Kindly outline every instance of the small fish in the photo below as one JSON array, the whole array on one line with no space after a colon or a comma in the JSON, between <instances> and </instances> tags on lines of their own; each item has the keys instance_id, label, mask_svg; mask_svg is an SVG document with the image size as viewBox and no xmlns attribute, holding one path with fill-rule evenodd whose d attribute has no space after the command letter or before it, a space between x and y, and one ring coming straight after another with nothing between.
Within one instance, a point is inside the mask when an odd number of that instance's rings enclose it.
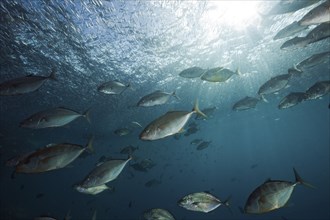
<instances>
[{"instance_id":1,"label":"small fish","mask_svg":"<svg viewBox=\"0 0 330 220\"><path fill-rule=\"evenodd\" d=\"M302 92L292 92L283 98L280 102L278 106L279 109L283 109L290 108L300 103L306 99L307 97L306 93Z\"/></svg>"},{"instance_id":2,"label":"small fish","mask_svg":"<svg viewBox=\"0 0 330 220\"><path fill-rule=\"evenodd\" d=\"M218 67L216 68L210 69L205 72L201 77L202 80L210 82L224 82L228 80L230 78L235 74L239 75L239 70L238 70L235 72L232 71L228 69L222 67Z\"/></svg>"},{"instance_id":3,"label":"small fish","mask_svg":"<svg viewBox=\"0 0 330 220\"><path fill-rule=\"evenodd\" d=\"M152 179L148 181L144 184L144 185L149 188L152 187L157 186L161 184L161 181L157 179Z\"/></svg>"},{"instance_id":4,"label":"small fish","mask_svg":"<svg viewBox=\"0 0 330 220\"><path fill-rule=\"evenodd\" d=\"M106 82L100 85L97 90L102 93L107 94L114 95L118 94L122 94L129 86L130 88L130 84L126 85L116 80L111 81L107 82Z\"/></svg>"},{"instance_id":5,"label":"small fish","mask_svg":"<svg viewBox=\"0 0 330 220\"><path fill-rule=\"evenodd\" d=\"M0 96L19 95L29 93L38 90L45 82L46 81L50 79L52 80L56 80L55 74L55 70L52 70L51 74L50 75L46 77L42 76L30 75L23 77L17 78L7 81L1 83L0 86Z\"/></svg>"},{"instance_id":6,"label":"small fish","mask_svg":"<svg viewBox=\"0 0 330 220\"><path fill-rule=\"evenodd\" d=\"M260 214L269 212L278 209L282 207L287 203L290 198L293 191L296 185L301 184L306 186L313 187L309 184L303 181L301 177L300 177L295 169L294 170L295 178L295 182L284 181L280 180L268 180L254 190L249 196L245 205L244 209L244 213L253 214Z\"/></svg>"},{"instance_id":7,"label":"small fish","mask_svg":"<svg viewBox=\"0 0 330 220\"><path fill-rule=\"evenodd\" d=\"M183 198L178 201L178 205L188 210L194 211L207 213L217 208L222 205L229 207L229 204L228 199L223 202L211 194L206 192L196 192L198 193L193 193L183 197Z\"/></svg>"},{"instance_id":8,"label":"small fish","mask_svg":"<svg viewBox=\"0 0 330 220\"><path fill-rule=\"evenodd\" d=\"M323 96L327 95L330 91L330 82L329 80L327 81L321 81L317 82L306 91L307 96L306 100L309 100L321 98Z\"/></svg>"},{"instance_id":9,"label":"small fish","mask_svg":"<svg viewBox=\"0 0 330 220\"><path fill-rule=\"evenodd\" d=\"M166 104L172 95L173 96L177 99L179 100L179 99L175 92L171 93L164 92L160 90L155 91L143 97L138 101L137 106L144 107L148 107Z\"/></svg>"},{"instance_id":10,"label":"small fish","mask_svg":"<svg viewBox=\"0 0 330 220\"><path fill-rule=\"evenodd\" d=\"M133 157L130 157L126 160L113 160L107 161L94 168L84 179L78 186L84 188L88 188L102 185L107 183L116 179L122 171L126 165L132 158Z\"/></svg>"},{"instance_id":11,"label":"small fish","mask_svg":"<svg viewBox=\"0 0 330 220\"><path fill-rule=\"evenodd\" d=\"M191 115L195 113L200 114L206 117L206 115L199 110L198 106L198 102L196 101L195 105L192 111L188 112L189 111L172 111L168 112L160 117L151 122L142 132L140 135L140 139L143 140L155 140L163 138L179 133L188 121L190 119Z\"/></svg>"},{"instance_id":12,"label":"small fish","mask_svg":"<svg viewBox=\"0 0 330 220\"><path fill-rule=\"evenodd\" d=\"M304 37L295 37L291 39L286 41L281 45L280 49L284 50L288 50L304 48L305 47L313 41L313 39L312 38Z\"/></svg>"},{"instance_id":13,"label":"small fish","mask_svg":"<svg viewBox=\"0 0 330 220\"><path fill-rule=\"evenodd\" d=\"M172 214L168 211L164 209L156 208L154 209L152 209L145 211L143 215L144 219L149 220L175 220L175 219Z\"/></svg>"},{"instance_id":14,"label":"small fish","mask_svg":"<svg viewBox=\"0 0 330 220\"><path fill-rule=\"evenodd\" d=\"M199 67L192 67L187 69L186 69L180 72L179 75L180 76L184 78L196 78L201 76L205 71L206 70Z\"/></svg>"},{"instance_id":15,"label":"small fish","mask_svg":"<svg viewBox=\"0 0 330 220\"><path fill-rule=\"evenodd\" d=\"M88 110L83 114L81 114L77 112L70 109L60 107L41 111L36 113L24 120L20 123L20 127L27 128L37 129L53 127L58 127L63 126L67 124L80 117L85 117L90 123L89 116L89 110Z\"/></svg>"},{"instance_id":16,"label":"small fish","mask_svg":"<svg viewBox=\"0 0 330 220\"><path fill-rule=\"evenodd\" d=\"M198 127L189 127L184 135L185 136L189 136L197 132L199 129Z\"/></svg>"},{"instance_id":17,"label":"small fish","mask_svg":"<svg viewBox=\"0 0 330 220\"><path fill-rule=\"evenodd\" d=\"M121 149L120 153L123 154L131 154L135 151L139 149L139 147L135 147L130 145L128 146L127 146Z\"/></svg>"},{"instance_id":18,"label":"small fish","mask_svg":"<svg viewBox=\"0 0 330 220\"><path fill-rule=\"evenodd\" d=\"M116 135L121 136L125 136L131 133L131 130L127 128L118 128L120 129L116 129L114 132Z\"/></svg>"},{"instance_id":19,"label":"small fish","mask_svg":"<svg viewBox=\"0 0 330 220\"><path fill-rule=\"evenodd\" d=\"M140 161L140 165L145 168L150 169L154 167L155 165L156 167L156 163L150 159L144 159Z\"/></svg>"},{"instance_id":20,"label":"small fish","mask_svg":"<svg viewBox=\"0 0 330 220\"><path fill-rule=\"evenodd\" d=\"M273 39L276 40L289 37L306 29L307 29L307 26L302 26L296 21L294 21L294 22L282 29L275 35Z\"/></svg>"},{"instance_id":21,"label":"small fish","mask_svg":"<svg viewBox=\"0 0 330 220\"><path fill-rule=\"evenodd\" d=\"M317 6L307 13L299 22L300 25L305 26L323 23L330 22L330 15L329 17L330 11L330 1L328 0L323 3Z\"/></svg>"},{"instance_id":22,"label":"small fish","mask_svg":"<svg viewBox=\"0 0 330 220\"><path fill-rule=\"evenodd\" d=\"M203 139L195 139L191 141L190 144L192 145L196 145L203 141Z\"/></svg>"},{"instance_id":23,"label":"small fish","mask_svg":"<svg viewBox=\"0 0 330 220\"><path fill-rule=\"evenodd\" d=\"M212 142L213 141L204 141L198 145L196 149L198 150L202 150L208 147Z\"/></svg>"},{"instance_id":24,"label":"small fish","mask_svg":"<svg viewBox=\"0 0 330 220\"><path fill-rule=\"evenodd\" d=\"M247 110L253 108L255 108L256 104L260 101L258 98L255 98L247 96L246 97L238 101L234 104L232 109L236 111Z\"/></svg>"},{"instance_id":25,"label":"small fish","mask_svg":"<svg viewBox=\"0 0 330 220\"><path fill-rule=\"evenodd\" d=\"M77 191L82 193L87 194L95 195L100 193L104 191L105 190L109 190L113 192L114 191L114 187L108 187L108 186L104 184L102 185L86 188L84 188L78 185L75 185L74 187Z\"/></svg>"},{"instance_id":26,"label":"small fish","mask_svg":"<svg viewBox=\"0 0 330 220\"><path fill-rule=\"evenodd\" d=\"M137 163L129 165L134 169L134 170L142 172L146 172L149 170L145 167L143 167L140 163Z\"/></svg>"}]
</instances>

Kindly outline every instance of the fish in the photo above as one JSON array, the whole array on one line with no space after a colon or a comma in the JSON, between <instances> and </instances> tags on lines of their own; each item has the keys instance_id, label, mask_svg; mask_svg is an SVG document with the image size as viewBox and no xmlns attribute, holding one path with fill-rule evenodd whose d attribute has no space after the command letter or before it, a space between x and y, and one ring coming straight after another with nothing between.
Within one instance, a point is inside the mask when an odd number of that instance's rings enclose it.
<instances>
[{"instance_id":1,"label":"fish","mask_svg":"<svg viewBox=\"0 0 330 220\"><path fill-rule=\"evenodd\" d=\"M313 41L313 39L308 37L297 37L297 36L293 38L286 41L281 45L280 49L284 50L288 50L304 48L305 47Z\"/></svg>"},{"instance_id":2,"label":"fish","mask_svg":"<svg viewBox=\"0 0 330 220\"><path fill-rule=\"evenodd\" d=\"M157 90L143 97L138 101L137 106L142 107L150 107L160 105L167 103L171 96L175 97L178 101L179 99L175 92L170 93L164 92L160 90Z\"/></svg>"},{"instance_id":3,"label":"fish","mask_svg":"<svg viewBox=\"0 0 330 220\"><path fill-rule=\"evenodd\" d=\"M238 101L233 105L232 109L236 111L247 110L253 108L255 108L256 104L260 101L260 99L252 97L246 96L246 97Z\"/></svg>"},{"instance_id":4,"label":"fish","mask_svg":"<svg viewBox=\"0 0 330 220\"><path fill-rule=\"evenodd\" d=\"M124 160L119 159L117 160L110 160L103 163L96 167L83 179L81 183L78 184L78 186L84 188L88 188L102 185L107 183L116 179L122 171L126 165L132 158L131 155L128 159Z\"/></svg>"},{"instance_id":5,"label":"fish","mask_svg":"<svg viewBox=\"0 0 330 220\"><path fill-rule=\"evenodd\" d=\"M196 149L198 150L202 150L208 147L212 142L213 141L204 141L198 145Z\"/></svg>"},{"instance_id":6,"label":"fish","mask_svg":"<svg viewBox=\"0 0 330 220\"><path fill-rule=\"evenodd\" d=\"M146 127L141 133L139 137L142 140L149 140L149 141L161 139L175 134L180 132L185 125L188 121L190 119L191 115L195 113L200 114L206 117L206 115L200 111L198 105L198 101L196 101L195 105L192 111L170 111L156 119L147 125Z\"/></svg>"},{"instance_id":7,"label":"fish","mask_svg":"<svg viewBox=\"0 0 330 220\"><path fill-rule=\"evenodd\" d=\"M320 0L313 0L303 1L297 0L293 0L291 1L282 1L275 5L267 14L270 15L275 15L284 14L297 11L301 9L309 6L318 2Z\"/></svg>"},{"instance_id":8,"label":"fish","mask_svg":"<svg viewBox=\"0 0 330 220\"><path fill-rule=\"evenodd\" d=\"M168 211L164 209L156 208L152 209L150 209L144 212L143 215L144 219L149 220L175 220L174 216Z\"/></svg>"},{"instance_id":9,"label":"fish","mask_svg":"<svg viewBox=\"0 0 330 220\"><path fill-rule=\"evenodd\" d=\"M38 193L36 196L37 199L44 197L44 193Z\"/></svg>"},{"instance_id":10,"label":"fish","mask_svg":"<svg viewBox=\"0 0 330 220\"><path fill-rule=\"evenodd\" d=\"M290 77L291 79L292 74L283 74L271 78L271 79L267 81L262 85L261 86L258 91L258 95L260 96L274 93L284 88L288 84Z\"/></svg>"},{"instance_id":11,"label":"fish","mask_svg":"<svg viewBox=\"0 0 330 220\"><path fill-rule=\"evenodd\" d=\"M190 144L192 145L196 145L203 141L203 139L195 139L191 141Z\"/></svg>"},{"instance_id":12,"label":"fish","mask_svg":"<svg viewBox=\"0 0 330 220\"><path fill-rule=\"evenodd\" d=\"M283 109L290 108L300 103L305 100L307 96L305 92L291 92L291 93L284 97L280 102L278 106L279 109Z\"/></svg>"},{"instance_id":13,"label":"fish","mask_svg":"<svg viewBox=\"0 0 330 220\"><path fill-rule=\"evenodd\" d=\"M75 185L74 187L77 191L82 193L87 194L95 195L100 193L106 190L109 190L113 192L114 191L114 187L109 187L105 184L102 184L102 185L86 188L84 188L78 185Z\"/></svg>"},{"instance_id":14,"label":"fish","mask_svg":"<svg viewBox=\"0 0 330 220\"><path fill-rule=\"evenodd\" d=\"M9 81L2 82L0 85L0 96L5 96L20 95L36 91L37 90L48 80L56 80L56 76L55 75L56 71L53 69L50 75L46 77L44 76L30 75L9 80Z\"/></svg>"},{"instance_id":15,"label":"fish","mask_svg":"<svg viewBox=\"0 0 330 220\"><path fill-rule=\"evenodd\" d=\"M207 117L205 117L199 114L196 114L195 120L205 120L213 118L214 114L217 109L217 107L215 106L211 106L213 107L208 107L201 110L206 116L207 114Z\"/></svg>"},{"instance_id":16,"label":"fish","mask_svg":"<svg viewBox=\"0 0 330 220\"><path fill-rule=\"evenodd\" d=\"M149 170L145 167L144 167L139 163L135 163L131 165L130 165L134 170L143 172L147 172Z\"/></svg>"},{"instance_id":17,"label":"fish","mask_svg":"<svg viewBox=\"0 0 330 220\"><path fill-rule=\"evenodd\" d=\"M152 167L156 166L156 163L150 159L144 159L139 162L142 167L149 169L154 168Z\"/></svg>"},{"instance_id":18,"label":"fish","mask_svg":"<svg viewBox=\"0 0 330 220\"><path fill-rule=\"evenodd\" d=\"M161 181L157 179L152 179L148 181L144 184L144 185L149 188L152 187L157 186L161 184Z\"/></svg>"},{"instance_id":19,"label":"fish","mask_svg":"<svg viewBox=\"0 0 330 220\"><path fill-rule=\"evenodd\" d=\"M330 1L328 0L323 3L317 6L311 10L304 16L303 16L299 22L300 25L305 26L313 25L323 23L330 22L330 15L329 17L330 11Z\"/></svg>"},{"instance_id":20,"label":"fish","mask_svg":"<svg viewBox=\"0 0 330 220\"><path fill-rule=\"evenodd\" d=\"M53 127L60 127L65 125L71 122L80 117L84 117L86 118L88 122L90 122L89 115L90 109L85 112L86 113L81 114L77 112L70 109L61 107L56 107L58 108L54 108L41 111L34 114L24 120L20 123L20 127L24 128L39 129Z\"/></svg>"},{"instance_id":21,"label":"fish","mask_svg":"<svg viewBox=\"0 0 330 220\"><path fill-rule=\"evenodd\" d=\"M122 94L126 89L130 87L130 84L126 85L116 80L114 80L112 81L106 82L98 86L97 90L102 93L107 94L113 95Z\"/></svg>"},{"instance_id":22,"label":"fish","mask_svg":"<svg viewBox=\"0 0 330 220\"><path fill-rule=\"evenodd\" d=\"M330 81L328 80L326 81L321 81L317 82L313 85L306 91L306 96L307 94L306 100L311 100L321 98L323 96L327 95L330 91Z\"/></svg>"},{"instance_id":23,"label":"fish","mask_svg":"<svg viewBox=\"0 0 330 220\"><path fill-rule=\"evenodd\" d=\"M184 70L179 73L179 77L180 76L184 78L196 78L201 76L205 71L206 70L196 66L194 67L192 67Z\"/></svg>"},{"instance_id":24,"label":"fish","mask_svg":"<svg viewBox=\"0 0 330 220\"><path fill-rule=\"evenodd\" d=\"M181 199L178 201L178 205L188 210L194 211L207 213L212 211L222 205L229 207L229 199L228 199L223 202L222 201L211 194L207 192L197 192L185 196Z\"/></svg>"},{"instance_id":25,"label":"fish","mask_svg":"<svg viewBox=\"0 0 330 220\"><path fill-rule=\"evenodd\" d=\"M189 127L184 135L184 136L188 136L197 132L199 129L198 127Z\"/></svg>"},{"instance_id":26,"label":"fish","mask_svg":"<svg viewBox=\"0 0 330 220\"><path fill-rule=\"evenodd\" d=\"M118 128L120 129L116 129L114 132L115 134L119 136L123 136L127 135L131 133L131 130L127 128Z\"/></svg>"},{"instance_id":27,"label":"fish","mask_svg":"<svg viewBox=\"0 0 330 220\"><path fill-rule=\"evenodd\" d=\"M260 214L269 212L280 208L286 205L291 196L292 193L296 185L301 184L309 187L313 187L313 186L303 181L302 179L294 168L293 169L295 176L295 182L286 181L278 180L268 180L256 188L249 196L244 207L244 213L251 214Z\"/></svg>"},{"instance_id":28,"label":"fish","mask_svg":"<svg viewBox=\"0 0 330 220\"><path fill-rule=\"evenodd\" d=\"M324 23L319 25L310 31L306 36L306 38L309 38L310 40L309 44L317 42L325 39L330 37L330 23Z\"/></svg>"},{"instance_id":29,"label":"fish","mask_svg":"<svg viewBox=\"0 0 330 220\"><path fill-rule=\"evenodd\" d=\"M52 217L46 216L41 216L39 217L35 217L34 220L55 220L57 219Z\"/></svg>"},{"instance_id":30,"label":"fish","mask_svg":"<svg viewBox=\"0 0 330 220\"><path fill-rule=\"evenodd\" d=\"M38 149L19 161L15 168L15 173L39 173L59 169L65 167L75 160L80 154L86 150L92 152L93 152L93 148L92 144L93 138L91 138L85 148L80 145L72 144L69 143L53 144L48 145L45 147Z\"/></svg>"},{"instance_id":31,"label":"fish","mask_svg":"<svg viewBox=\"0 0 330 220\"><path fill-rule=\"evenodd\" d=\"M308 26L302 26L296 21L294 21L294 22L280 30L274 37L273 40L276 40L293 36L293 35L302 31L308 28L306 27Z\"/></svg>"},{"instance_id":32,"label":"fish","mask_svg":"<svg viewBox=\"0 0 330 220\"><path fill-rule=\"evenodd\" d=\"M131 145L127 146L123 148L122 149L120 152L122 154L131 154L135 151L139 149L139 147L135 147Z\"/></svg>"},{"instance_id":33,"label":"fish","mask_svg":"<svg viewBox=\"0 0 330 220\"><path fill-rule=\"evenodd\" d=\"M232 71L223 67L216 67L218 68L213 68L206 71L201 77L201 78L203 81L214 82L224 82L228 80L230 78L235 74L239 75L239 71L238 68L236 72L234 72Z\"/></svg>"},{"instance_id":34,"label":"fish","mask_svg":"<svg viewBox=\"0 0 330 220\"><path fill-rule=\"evenodd\" d=\"M330 58L330 51L327 51L325 52L314 54L306 59L302 61L295 65L294 64L294 68L299 70L302 71L305 69L310 68L311 68L322 63L324 63L329 62Z\"/></svg>"}]
</instances>

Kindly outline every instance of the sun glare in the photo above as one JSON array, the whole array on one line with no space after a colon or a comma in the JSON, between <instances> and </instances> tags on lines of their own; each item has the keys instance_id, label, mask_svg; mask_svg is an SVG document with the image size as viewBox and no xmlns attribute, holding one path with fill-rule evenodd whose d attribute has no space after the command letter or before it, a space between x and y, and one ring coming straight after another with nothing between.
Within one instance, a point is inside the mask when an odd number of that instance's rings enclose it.
<instances>
[{"instance_id":1,"label":"sun glare","mask_svg":"<svg viewBox=\"0 0 330 220\"><path fill-rule=\"evenodd\" d=\"M245 0L247 1L214 1L210 2L209 9L204 15L203 19L202 19L205 24L210 25L215 25L228 26L233 28L237 30L241 30L257 21L259 17L258 10L258 6L261 1L251 1Z\"/></svg>"}]
</instances>

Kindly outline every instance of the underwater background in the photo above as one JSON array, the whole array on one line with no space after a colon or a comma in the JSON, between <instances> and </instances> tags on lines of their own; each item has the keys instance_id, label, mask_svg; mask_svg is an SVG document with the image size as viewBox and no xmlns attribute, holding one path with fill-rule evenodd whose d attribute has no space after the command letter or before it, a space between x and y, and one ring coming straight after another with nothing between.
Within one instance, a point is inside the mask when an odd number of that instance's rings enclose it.
<instances>
[{"instance_id":1,"label":"underwater background","mask_svg":"<svg viewBox=\"0 0 330 220\"><path fill-rule=\"evenodd\" d=\"M266 15L280 1L103 1L99 0L73 1L16 1L2 0L0 4L0 83L31 74L48 76L52 69L56 69L56 81L46 81L37 91L17 96L0 96L0 219L33 219L39 216L50 216L56 219L64 219L68 212L73 219L92 219L93 213L97 212L97 219L143 219L143 212L152 208L163 208L171 212L176 219L330 219L330 196L329 149L330 143L329 94L320 99L305 101L289 109L277 109L282 98L291 92L305 91L317 81L329 80L330 64L329 59L291 78L287 87L274 94L267 95L267 102L261 100L254 108L243 111L232 111L233 104L246 96L257 97L258 88L272 77L287 73L289 68L312 55L330 50L329 38L302 47L281 51L280 46L290 38L274 40L276 33L289 24L302 18L315 4L288 14ZM90 135L94 135L94 154L85 153L65 168L38 174L12 174L14 169L5 165L8 159L43 147L51 143L72 143L85 146ZM313 185L315 189L297 185L287 205L280 209L261 215L243 214L238 207L244 207L250 193L268 179L295 181L293 166L305 181ZM196 120L193 114L181 134L154 141L141 141L138 134L144 129L131 122L137 122L144 127L156 118L168 111L178 110L191 111L197 98L201 109L216 107L205 120ZM106 184L115 188L96 195L81 194L73 188L103 157L127 159L127 154L120 153L121 149L130 145L139 148L132 153L133 158L116 179ZM82 117L62 127L39 129L20 128L19 123L36 112L55 107L65 107L82 113L90 109L90 123ZM207 191L222 200L230 197L230 210L222 206L209 213L191 212L177 205L178 200L189 193ZM239 69L241 73L232 77L227 81L218 83L203 81L199 78L190 79L179 76L180 71L195 66L206 69L222 66L234 70ZM139 99L156 90L175 92L179 99L171 98L167 104L147 108L135 106ZM122 94L110 95L100 93L97 89L99 85L110 80L117 80L130 86ZM132 165L147 158L154 162L154 166L144 171L134 169ZM199 150L191 143L195 138L211 142L205 149ZM186 133L191 122L198 124L195 133ZM129 133L121 136L113 132L121 128L129 128ZM295 35L304 36L316 26L312 26ZM155 178L154 184L145 184Z\"/></svg>"}]
</instances>

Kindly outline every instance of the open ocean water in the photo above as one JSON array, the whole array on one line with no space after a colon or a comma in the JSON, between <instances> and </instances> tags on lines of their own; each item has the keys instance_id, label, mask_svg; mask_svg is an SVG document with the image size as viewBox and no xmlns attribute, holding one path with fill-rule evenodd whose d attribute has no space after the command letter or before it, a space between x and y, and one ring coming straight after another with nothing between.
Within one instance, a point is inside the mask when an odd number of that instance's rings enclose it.
<instances>
[{"instance_id":1,"label":"open ocean water","mask_svg":"<svg viewBox=\"0 0 330 220\"><path fill-rule=\"evenodd\" d=\"M304 37L320 24L313 24L284 38L273 40L274 36L283 28L300 19L310 11L326 1L316 1L302 8L294 8L296 1L160 1L45 0L21 1L1 0L0 5L0 86L1 93L7 81L32 74L46 77L54 70L56 80L48 79L35 91L16 95L0 95L0 219L33 219L40 220L53 219L133 220L143 219L144 212L153 208L167 209L176 220L257 219L289 220L294 219L330 219L329 169L330 147L329 99L330 59L329 26L325 28L323 37L307 44L280 49L285 42L295 37ZM33 160L25 157L17 160L16 166L6 166L11 158L33 152L54 143L70 143L85 146L93 134L94 153L85 151L65 167L41 173L19 173L14 170L21 164L27 164ZM258 186L274 180L289 181L294 188L292 195L284 207L262 214L250 214L242 212L249 196ZM158 140L146 141L139 138L142 131L149 123L169 111L192 111L196 99L199 103L199 107L209 117L198 120L193 113L180 132ZM128 159L130 153L132 157L117 178L105 184L112 188L95 195L78 192L74 186L82 181L90 171L105 161L113 159ZM37 112L58 107L64 107L82 114L89 110L90 122L82 116L63 126L38 129L20 127L21 122ZM178 205L178 201L187 195L196 192L208 192L222 201L229 199L229 209L224 204L209 213L188 210ZM329 52L321 61L292 74L286 85L272 94L258 95L259 88L273 77L283 74L307 58L323 52ZM311 86L320 81L327 81L328 91L320 98L302 101L289 108L279 109L278 105L284 97L293 92L306 92ZM239 72L223 82L208 82L199 77L189 78L179 76L180 72L191 67L200 67L206 71L216 67L222 67ZM135 106L142 97L157 90L176 94L177 98L172 95L165 104L149 107ZM99 85L115 79L128 87L119 94L105 94L98 90ZM247 96L258 98L257 106L241 111L233 111L233 104ZM294 167L303 180L315 187L313 188L295 183ZM291 8L289 13L276 12L276 8ZM120 151L126 146L134 146L127 154ZM197 139L207 142L201 146L192 142ZM45 116L38 119L37 125L48 120ZM19 87L14 83L11 88ZM125 128L124 132L117 131Z\"/></svg>"}]
</instances>

